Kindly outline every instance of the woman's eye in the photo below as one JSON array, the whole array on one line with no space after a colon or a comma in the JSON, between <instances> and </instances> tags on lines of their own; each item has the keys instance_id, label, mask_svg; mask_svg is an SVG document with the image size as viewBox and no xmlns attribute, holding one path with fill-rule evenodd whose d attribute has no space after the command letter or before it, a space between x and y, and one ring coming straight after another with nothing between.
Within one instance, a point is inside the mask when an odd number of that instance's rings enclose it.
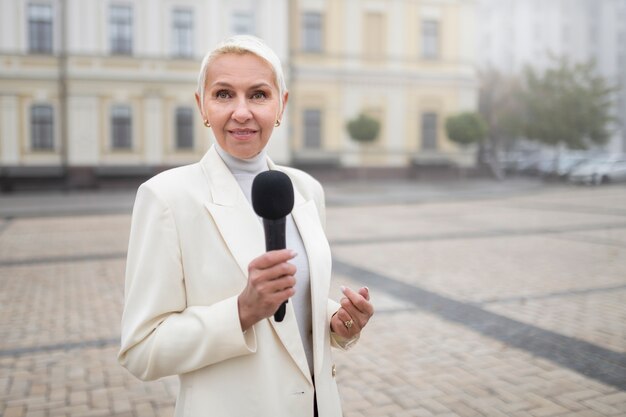
<instances>
[{"instance_id":1,"label":"woman's eye","mask_svg":"<svg viewBox=\"0 0 626 417\"><path fill-rule=\"evenodd\" d=\"M225 99L230 98L230 94L228 91L224 90L220 90L215 94L216 98L221 99Z\"/></svg>"},{"instance_id":2,"label":"woman's eye","mask_svg":"<svg viewBox=\"0 0 626 417\"><path fill-rule=\"evenodd\" d=\"M260 92L256 92L252 95L252 99L262 99L266 98L266 94L264 92L258 91Z\"/></svg>"}]
</instances>

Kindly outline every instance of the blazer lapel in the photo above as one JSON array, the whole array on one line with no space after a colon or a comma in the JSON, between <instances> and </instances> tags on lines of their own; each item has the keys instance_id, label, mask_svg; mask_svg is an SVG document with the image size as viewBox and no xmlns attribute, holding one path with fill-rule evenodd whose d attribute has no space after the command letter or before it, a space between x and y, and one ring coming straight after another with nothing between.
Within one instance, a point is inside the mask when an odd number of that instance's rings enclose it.
<instances>
[{"instance_id":1,"label":"blazer lapel","mask_svg":"<svg viewBox=\"0 0 626 417\"><path fill-rule=\"evenodd\" d=\"M306 356L300 335L295 313L292 302L288 302L285 316L282 322L276 322L273 317L268 319L277 335L309 383L313 383ZM297 212L299 207L304 201L303 198L294 186L294 208L291 215ZM275 165L270 162L270 168L275 170ZM309 255L309 264L311 258ZM296 218L294 215L294 222ZM305 244L305 248L308 250Z\"/></svg>"},{"instance_id":2,"label":"blazer lapel","mask_svg":"<svg viewBox=\"0 0 626 417\"><path fill-rule=\"evenodd\" d=\"M268 318L268 319L276 334L296 364L310 384L313 384L306 356L300 335L295 313L292 302L288 302L286 306L286 313L282 322L276 322L273 317Z\"/></svg>"},{"instance_id":3,"label":"blazer lapel","mask_svg":"<svg viewBox=\"0 0 626 417\"><path fill-rule=\"evenodd\" d=\"M209 178L211 186L211 201L205 202L205 206L215 222L231 254L241 269L245 280L248 275L248 266L251 261L265 252L265 241L262 223L243 194L236 180L215 150L211 148L201 162L202 169ZM284 320L278 324L271 316L268 320L277 336L308 381L312 384L312 380L300 335L292 303L287 303L287 308ZM305 201L299 193L295 191L296 204L301 204ZM269 160L269 168L275 168L274 164ZM309 250L305 240L305 247ZM311 255L308 260L311 264Z\"/></svg>"},{"instance_id":4,"label":"blazer lapel","mask_svg":"<svg viewBox=\"0 0 626 417\"><path fill-rule=\"evenodd\" d=\"M248 274L248 266L251 261L265 252L264 235L262 224L243 194L236 180L215 150L211 148L202 160L201 166L210 180L212 199L205 202L205 206L213 218L231 254L236 261L246 279Z\"/></svg>"},{"instance_id":5,"label":"blazer lapel","mask_svg":"<svg viewBox=\"0 0 626 417\"><path fill-rule=\"evenodd\" d=\"M310 276L312 312L314 362L315 373L319 374L321 370L324 347L324 341L327 337L328 327L326 320L326 310L331 274L330 249L322 228L314 201L310 200L295 207L292 214L301 236L308 255Z\"/></svg>"}]
</instances>

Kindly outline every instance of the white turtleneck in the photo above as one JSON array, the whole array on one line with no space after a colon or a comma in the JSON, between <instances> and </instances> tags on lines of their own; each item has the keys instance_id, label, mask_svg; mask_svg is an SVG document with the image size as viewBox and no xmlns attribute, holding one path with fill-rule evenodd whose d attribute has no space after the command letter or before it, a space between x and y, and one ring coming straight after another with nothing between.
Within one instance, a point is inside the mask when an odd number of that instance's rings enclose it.
<instances>
[{"instance_id":1,"label":"white turtleneck","mask_svg":"<svg viewBox=\"0 0 626 417\"><path fill-rule=\"evenodd\" d=\"M299 330L310 371L313 373L313 364L311 302L310 280L308 260L305 248L298 230L291 215L287 216L286 229L286 241L287 247L299 254L289 262L297 267L296 277L295 294L290 300L293 305ZM216 141L215 145L217 152L225 163L237 181L247 200L251 205L251 189L253 180L256 175L268 170L267 158L265 149L253 158L247 159L235 158L220 147ZM263 220L259 216L259 221Z\"/></svg>"}]
</instances>

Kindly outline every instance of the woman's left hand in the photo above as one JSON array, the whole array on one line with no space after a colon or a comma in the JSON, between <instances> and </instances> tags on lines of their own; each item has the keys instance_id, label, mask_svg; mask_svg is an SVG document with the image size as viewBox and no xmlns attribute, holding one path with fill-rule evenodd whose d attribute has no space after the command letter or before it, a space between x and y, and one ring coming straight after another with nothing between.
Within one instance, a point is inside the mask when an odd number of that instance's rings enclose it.
<instances>
[{"instance_id":1,"label":"woman's left hand","mask_svg":"<svg viewBox=\"0 0 626 417\"><path fill-rule=\"evenodd\" d=\"M330 325L333 332L345 338L351 338L360 333L374 313L374 308L370 301L369 291L367 287L362 287L356 292L351 289L346 287L341 287L344 297L340 300L341 306L336 313L332 316Z\"/></svg>"}]
</instances>

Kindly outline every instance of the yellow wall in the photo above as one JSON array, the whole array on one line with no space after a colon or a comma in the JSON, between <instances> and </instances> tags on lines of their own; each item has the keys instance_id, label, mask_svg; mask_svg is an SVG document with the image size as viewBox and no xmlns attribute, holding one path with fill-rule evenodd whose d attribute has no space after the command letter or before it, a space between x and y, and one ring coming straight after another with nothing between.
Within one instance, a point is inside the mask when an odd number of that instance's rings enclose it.
<instances>
[{"instance_id":1,"label":"yellow wall","mask_svg":"<svg viewBox=\"0 0 626 417\"><path fill-rule=\"evenodd\" d=\"M292 66L297 74L290 87L293 100L289 105L293 136L291 144L296 154L314 153L303 148L303 110L310 107L322 109L322 149L315 153L357 153L360 164L373 165L397 164L399 159L407 163L417 154L421 153L421 116L423 112L435 112L438 116L437 153L453 158L458 149L445 135L445 118L464 109L460 91L467 88L467 83L473 80L473 70L460 60L461 52L460 36L461 2L408 1L400 2L389 0L370 2L366 0L357 2L360 14L356 17L348 8L350 2L326 0L323 12L325 49L319 54L303 53L300 49L300 14L307 9L307 2L300 0L292 10L293 25L291 29L293 44ZM351 142L345 129L346 122L360 112L375 108L382 117L379 138L372 145L360 147ZM382 40L383 54L374 56L371 49L364 44L360 56L346 49L347 31L352 30L359 34L361 43L370 36L363 24L372 15L380 16L385 33ZM421 55L421 23L424 16L439 16L439 59L424 59ZM396 39L390 34L401 24L401 54L391 54L389 48ZM400 5L401 22L392 21L390 9Z\"/></svg>"}]
</instances>

